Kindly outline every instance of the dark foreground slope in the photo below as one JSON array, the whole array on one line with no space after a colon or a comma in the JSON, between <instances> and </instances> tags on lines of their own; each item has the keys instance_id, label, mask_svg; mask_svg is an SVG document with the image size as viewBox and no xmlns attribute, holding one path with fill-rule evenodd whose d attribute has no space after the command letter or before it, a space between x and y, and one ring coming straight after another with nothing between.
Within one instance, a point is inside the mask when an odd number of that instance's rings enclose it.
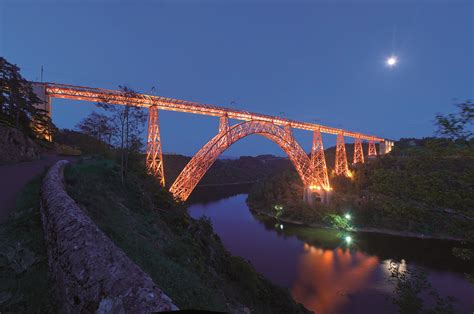
<instances>
[{"instance_id":1,"label":"dark foreground slope","mask_svg":"<svg viewBox=\"0 0 474 314\"><path fill-rule=\"evenodd\" d=\"M67 190L71 197L88 213L95 223L145 271L174 302L181 309L189 308L222 311L239 311L248 308L259 313L292 313L305 312L304 308L294 302L287 291L272 284L255 271L251 264L241 258L232 256L224 247L219 238L213 231L210 221L206 219L194 220L187 213L185 208L174 203L170 195L160 187L154 179L139 172L129 174L127 186L121 187L117 164L101 159L77 162L67 167L65 171Z\"/></svg>"},{"instance_id":2,"label":"dark foreground slope","mask_svg":"<svg viewBox=\"0 0 474 314\"><path fill-rule=\"evenodd\" d=\"M16 207L8 219L0 224L0 312L27 313L53 313L57 311L53 297L52 284L49 274L46 248L44 240L39 208L41 178L38 177L26 185L17 199Z\"/></svg>"}]
</instances>

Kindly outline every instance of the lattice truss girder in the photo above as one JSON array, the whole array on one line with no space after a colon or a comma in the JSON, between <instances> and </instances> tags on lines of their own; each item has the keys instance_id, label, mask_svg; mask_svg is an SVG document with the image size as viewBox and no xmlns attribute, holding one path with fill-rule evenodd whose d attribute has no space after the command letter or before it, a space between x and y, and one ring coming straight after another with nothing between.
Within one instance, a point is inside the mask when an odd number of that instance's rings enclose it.
<instances>
[{"instance_id":1,"label":"lattice truss girder","mask_svg":"<svg viewBox=\"0 0 474 314\"><path fill-rule=\"evenodd\" d=\"M165 186L165 180L163 160L162 153L162 147L161 143L159 122L158 111L158 107L149 107L148 132L146 150L146 165L148 173L149 173L155 176L163 187Z\"/></svg>"},{"instance_id":2,"label":"lattice truss girder","mask_svg":"<svg viewBox=\"0 0 474 314\"><path fill-rule=\"evenodd\" d=\"M184 201L187 199L197 184L219 156L231 145L237 141L251 134L258 134L268 138L278 144L287 155L294 165L299 175L305 186L309 186L314 179L311 162L307 155L288 130L267 122L255 120L240 123L229 127L227 132L221 131L200 149L185 167L180 174L171 187L170 192L176 197Z\"/></svg>"},{"instance_id":3,"label":"lattice truss girder","mask_svg":"<svg viewBox=\"0 0 474 314\"><path fill-rule=\"evenodd\" d=\"M337 136L336 156L335 167L335 174L337 175L341 175L349 176L349 171L347 161L346 151L344 141L344 135L340 132Z\"/></svg>"},{"instance_id":4,"label":"lattice truss girder","mask_svg":"<svg viewBox=\"0 0 474 314\"><path fill-rule=\"evenodd\" d=\"M319 186L329 191L330 187L328 176L326 163L325 159L324 150L321 133L318 129L313 132L313 140L311 154L311 160L313 171L313 175L314 177L311 186Z\"/></svg>"},{"instance_id":5,"label":"lattice truss girder","mask_svg":"<svg viewBox=\"0 0 474 314\"><path fill-rule=\"evenodd\" d=\"M371 157L377 156L376 146L374 141L369 141L369 143L368 156Z\"/></svg>"},{"instance_id":6,"label":"lattice truss girder","mask_svg":"<svg viewBox=\"0 0 474 314\"><path fill-rule=\"evenodd\" d=\"M360 163L364 163L364 155L363 151L362 140L359 138L355 138L354 149L354 154L353 163L355 164Z\"/></svg>"},{"instance_id":7,"label":"lattice truss girder","mask_svg":"<svg viewBox=\"0 0 474 314\"><path fill-rule=\"evenodd\" d=\"M323 133L332 134L337 134L342 132L344 136L353 137L360 137L365 140L371 140L380 142L384 140L383 138L342 129L317 124L292 120L276 116L272 116L240 110L207 104L205 104L159 96L154 96L137 93L126 93L121 91L70 85L53 83L35 83L44 85L47 95L54 98L62 98L87 101L96 102L105 102L114 104L125 105L139 106L143 107L156 106L161 110L166 110L207 115L220 117L226 115L230 118L245 121L259 120L282 126L289 125L294 128L312 131L318 129Z\"/></svg>"}]
</instances>

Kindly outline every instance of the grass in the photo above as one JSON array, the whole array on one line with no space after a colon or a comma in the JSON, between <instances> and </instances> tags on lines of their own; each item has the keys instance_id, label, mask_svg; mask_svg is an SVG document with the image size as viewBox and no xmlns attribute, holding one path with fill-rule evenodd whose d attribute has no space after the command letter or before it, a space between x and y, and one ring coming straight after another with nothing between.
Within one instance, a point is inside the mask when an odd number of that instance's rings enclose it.
<instances>
[{"instance_id":1,"label":"grass","mask_svg":"<svg viewBox=\"0 0 474 314\"><path fill-rule=\"evenodd\" d=\"M40 176L26 185L24 189L18 197L15 210L6 222L0 225L0 312L55 312L56 308L53 299L52 285L49 275L46 250L39 209L39 197L41 178Z\"/></svg>"},{"instance_id":2,"label":"grass","mask_svg":"<svg viewBox=\"0 0 474 314\"><path fill-rule=\"evenodd\" d=\"M128 188L123 189L118 180L114 163L106 160L90 162L85 162L68 167L65 173L68 184L68 192L89 215L99 227L143 269L148 273L160 287L166 287L166 293L171 296L178 305L185 305L191 307L197 307L200 299L208 300L213 309L224 309L223 304L216 302L212 293L204 286L200 285L196 275L171 260L161 253L160 246L169 247L171 239L166 234L164 225L158 226L156 212L143 210L148 207L140 192L134 184L129 184Z\"/></svg>"},{"instance_id":3,"label":"grass","mask_svg":"<svg viewBox=\"0 0 474 314\"><path fill-rule=\"evenodd\" d=\"M95 159L76 163L67 167L65 173L67 190L69 194L93 220L134 262L138 264L173 301L180 309L198 309L218 311L235 311L248 307L260 313L296 313L306 311L294 302L287 291L272 284L255 271L251 264L241 258L232 256L226 251L219 238L213 231L212 225L208 219L193 220L184 207L174 202L168 192L162 189L154 178L147 176L140 168L128 176L127 187L121 187L117 164L103 159Z\"/></svg>"}]
</instances>

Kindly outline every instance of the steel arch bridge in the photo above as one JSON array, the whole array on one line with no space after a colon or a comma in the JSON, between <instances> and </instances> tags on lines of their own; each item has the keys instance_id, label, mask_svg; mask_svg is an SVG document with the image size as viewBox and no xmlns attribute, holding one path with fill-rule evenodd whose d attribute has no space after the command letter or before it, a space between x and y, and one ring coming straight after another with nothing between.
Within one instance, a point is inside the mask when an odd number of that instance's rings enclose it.
<instances>
[{"instance_id":1,"label":"steel arch bridge","mask_svg":"<svg viewBox=\"0 0 474 314\"><path fill-rule=\"evenodd\" d=\"M375 142L380 143L380 154L388 153L393 146L393 142L375 136L317 124L293 120L240 110L164 97L96 88L52 83L44 83L32 82L34 91L43 102L37 106L51 112L51 98L60 98L94 102L102 102L119 105L144 107L149 109L148 132L146 150L146 161L147 171L158 179L161 185L165 187L165 181L158 113L159 109L219 117L219 132L201 148L185 167L171 186L170 191L177 199L185 201L207 171L221 154L234 143L247 136L254 134L263 136L273 141L286 153L296 169L305 187L305 194L315 192L321 194L331 190L327 170L322 137L322 133L337 135L336 156L334 171L336 175L350 176L345 149L344 137L355 138L353 163L364 163L364 155L362 141L369 141L368 158L375 157L377 153ZM310 157L296 141L293 136L292 129L299 129L313 132L313 142ZM229 126L229 119L242 121L234 125Z\"/></svg>"},{"instance_id":2,"label":"steel arch bridge","mask_svg":"<svg viewBox=\"0 0 474 314\"><path fill-rule=\"evenodd\" d=\"M229 128L226 117L221 122L220 132L200 149L184 168L171 187L170 192L181 199L187 199L195 187L204 175L220 155L233 144L243 138L253 134L257 134L265 137L276 143L287 155L295 167L301 179L306 186L316 185L315 178L312 172L311 162L307 154L295 140L289 128L282 128L270 122L260 121L250 121L239 123Z\"/></svg>"}]
</instances>

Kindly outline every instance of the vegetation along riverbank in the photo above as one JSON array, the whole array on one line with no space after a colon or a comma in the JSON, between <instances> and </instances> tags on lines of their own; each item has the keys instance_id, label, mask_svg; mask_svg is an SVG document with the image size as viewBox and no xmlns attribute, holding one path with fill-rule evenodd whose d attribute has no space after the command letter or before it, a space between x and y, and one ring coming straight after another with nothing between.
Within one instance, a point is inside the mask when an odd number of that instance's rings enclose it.
<instances>
[{"instance_id":1,"label":"vegetation along riverbank","mask_svg":"<svg viewBox=\"0 0 474 314\"><path fill-rule=\"evenodd\" d=\"M392 152L360 164L352 165L350 177L332 175L333 164L327 163L333 192L329 204L317 203L313 206L309 206L303 202L303 186L295 170L290 168L256 184L249 193L248 202L251 208L269 213L280 219L287 219L308 224L320 224L341 228L355 228L368 231L380 231L443 238L474 239L474 142L471 135L461 132L449 133L443 123L443 116L437 117L440 130L444 134L452 134L451 138L402 139L396 143ZM459 120L464 119L466 127L472 124L474 110L471 102L460 104ZM333 160L334 148L330 148L326 154L328 161ZM351 145L347 145L347 151L352 153ZM348 160L352 159L349 153Z\"/></svg>"}]
</instances>

